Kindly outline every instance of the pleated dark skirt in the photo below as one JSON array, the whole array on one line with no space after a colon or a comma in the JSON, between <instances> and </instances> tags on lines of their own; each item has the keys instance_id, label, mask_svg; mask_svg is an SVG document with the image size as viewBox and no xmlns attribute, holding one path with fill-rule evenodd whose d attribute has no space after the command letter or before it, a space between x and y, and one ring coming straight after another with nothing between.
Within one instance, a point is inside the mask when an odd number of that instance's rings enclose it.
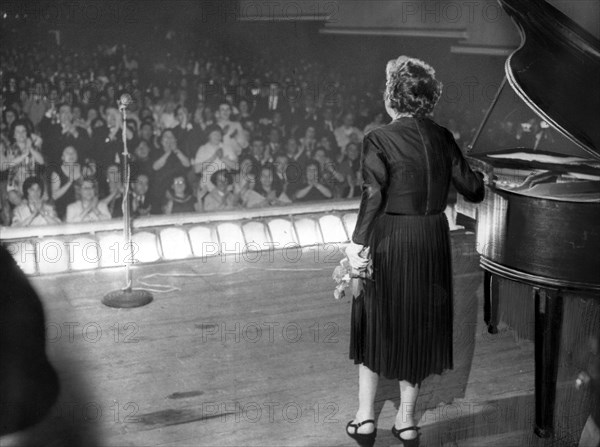
<instances>
[{"instance_id":1,"label":"pleated dark skirt","mask_svg":"<svg viewBox=\"0 0 600 447\"><path fill-rule=\"evenodd\" d=\"M358 298L353 299L351 321L350 358L357 364L363 364L373 371L390 379L405 380L418 385L430 374L441 374L444 370L453 368L452 344L453 312L453 297L450 237L447 217L443 214L417 216L381 214L374 222L369 245L373 262L373 281L367 281L363 294Z\"/></svg>"}]
</instances>

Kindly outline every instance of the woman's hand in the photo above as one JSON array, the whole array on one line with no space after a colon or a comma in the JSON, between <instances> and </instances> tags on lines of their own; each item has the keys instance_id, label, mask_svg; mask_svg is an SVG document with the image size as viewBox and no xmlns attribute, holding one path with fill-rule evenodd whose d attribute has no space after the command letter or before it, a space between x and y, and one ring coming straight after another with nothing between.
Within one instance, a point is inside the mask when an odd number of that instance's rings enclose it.
<instances>
[{"instance_id":1,"label":"woman's hand","mask_svg":"<svg viewBox=\"0 0 600 447\"><path fill-rule=\"evenodd\" d=\"M364 270L367 266L369 259L361 256L360 254L365 247L362 245L351 242L346 248L346 254L348 258L351 267L357 270Z\"/></svg>"}]
</instances>

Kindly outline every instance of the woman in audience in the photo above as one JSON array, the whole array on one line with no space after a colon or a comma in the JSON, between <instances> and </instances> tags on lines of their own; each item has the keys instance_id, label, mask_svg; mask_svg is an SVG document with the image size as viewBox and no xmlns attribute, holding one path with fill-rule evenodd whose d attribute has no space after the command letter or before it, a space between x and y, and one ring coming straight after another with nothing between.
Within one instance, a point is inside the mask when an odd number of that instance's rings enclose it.
<instances>
[{"instance_id":1,"label":"woman in audience","mask_svg":"<svg viewBox=\"0 0 600 447\"><path fill-rule=\"evenodd\" d=\"M40 151L41 143L41 139L36 135L29 132L28 127L25 122L21 120L17 120L12 123L12 144L4 149L4 153L0 153L0 171L8 171L7 178L7 196L10 203L14 206L20 205L23 195L22 189L24 180L29 177L41 174L40 169L44 164L44 159Z\"/></svg>"},{"instance_id":2,"label":"woman in audience","mask_svg":"<svg viewBox=\"0 0 600 447\"><path fill-rule=\"evenodd\" d=\"M215 186L215 188L203 198L203 210L208 211L231 210L236 208L238 204L238 199L234 193L231 190L233 182L231 175L227 170L221 170L214 173L211 177L211 181Z\"/></svg>"},{"instance_id":3,"label":"woman in audience","mask_svg":"<svg viewBox=\"0 0 600 447\"><path fill-rule=\"evenodd\" d=\"M91 222L107 220L111 220L111 215L106 205L98 200L98 186L95 180L88 178L84 178L80 180L80 199L69 205L66 211L66 222L70 223L85 222Z\"/></svg>"},{"instance_id":4,"label":"woman in audience","mask_svg":"<svg viewBox=\"0 0 600 447\"><path fill-rule=\"evenodd\" d=\"M166 202L163 208L164 214L190 213L196 210L195 206L196 198L190 193L188 184L185 176L180 175L173 178L172 184L170 188L167 192Z\"/></svg>"},{"instance_id":5,"label":"woman in audience","mask_svg":"<svg viewBox=\"0 0 600 447\"><path fill-rule=\"evenodd\" d=\"M75 182L82 178L82 170L78 160L78 154L76 149L72 146L68 146L63 149L61 158L62 162L60 166L51 172L50 180L52 192L52 196L58 217L64 220L66 215L66 210L68 205L76 200L77 186Z\"/></svg>"},{"instance_id":6,"label":"woman in audience","mask_svg":"<svg viewBox=\"0 0 600 447\"><path fill-rule=\"evenodd\" d=\"M139 174L144 173L150 177L153 172L153 162L152 158L151 149L147 141L142 139L137 145L134 149L133 154L133 160L131 164L131 176L132 178Z\"/></svg>"},{"instance_id":7,"label":"woman in audience","mask_svg":"<svg viewBox=\"0 0 600 447\"><path fill-rule=\"evenodd\" d=\"M248 142L245 139L242 127L240 123L231 120L231 116L232 112L231 107L228 103L224 102L219 105L218 119L217 123L223 131L223 161L224 161L233 165L237 164L239 157L244 149L248 146Z\"/></svg>"},{"instance_id":8,"label":"woman in audience","mask_svg":"<svg viewBox=\"0 0 600 447\"><path fill-rule=\"evenodd\" d=\"M237 198L237 202L244 208L257 208L265 206L266 204L263 196L256 191L255 190L257 182L257 175L256 171L252 171L247 173L247 180L245 184L239 193Z\"/></svg>"},{"instance_id":9,"label":"woman in audience","mask_svg":"<svg viewBox=\"0 0 600 447\"><path fill-rule=\"evenodd\" d=\"M291 203L291 201L287 195L283 191L283 185L278 176L274 165L264 165L260 172L260 178L258 183L255 188L256 193L260 194L262 200L257 207L278 206L286 205Z\"/></svg>"},{"instance_id":10,"label":"woman in audience","mask_svg":"<svg viewBox=\"0 0 600 447\"><path fill-rule=\"evenodd\" d=\"M156 142L156 138L155 129L152 120L146 120L141 122L140 128L140 132L139 136L140 138L140 142L144 142L148 145L151 154L155 154L157 145Z\"/></svg>"},{"instance_id":11,"label":"woman in audience","mask_svg":"<svg viewBox=\"0 0 600 447\"><path fill-rule=\"evenodd\" d=\"M304 184L295 192L295 199L298 201L312 201L328 199L333 197L332 191L321 183L321 176L319 164L317 161L310 161L306 167L304 179Z\"/></svg>"},{"instance_id":12,"label":"woman in audience","mask_svg":"<svg viewBox=\"0 0 600 447\"><path fill-rule=\"evenodd\" d=\"M252 118L252 114L250 110L250 106L247 100L246 99L242 99L239 103L239 113L237 117L239 121L242 121L246 119L250 119Z\"/></svg>"},{"instance_id":13,"label":"woman in audience","mask_svg":"<svg viewBox=\"0 0 600 447\"><path fill-rule=\"evenodd\" d=\"M222 131L219 126L214 125L207 128L206 132L208 136L208 142L199 148L193 161L193 167L202 188L206 188L210 191L215 187L210 181L212 174L222 169L226 169L233 166L228 166L223 159L222 138Z\"/></svg>"},{"instance_id":14,"label":"woman in audience","mask_svg":"<svg viewBox=\"0 0 600 447\"><path fill-rule=\"evenodd\" d=\"M44 183L39 177L29 177L23 183L23 194L24 200L15 208L12 222L12 226L24 227L44 225L57 224L61 222L57 216L54 208L43 199L44 191Z\"/></svg>"},{"instance_id":15,"label":"woman in audience","mask_svg":"<svg viewBox=\"0 0 600 447\"><path fill-rule=\"evenodd\" d=\"M312 158L317 145L316 133L316 129L314 125L310 125L306 128L304 136L300 140L299 157L305 157L306 162L307 161Z\"/></svg>"},{"instance_id":16,"label":"woman in audience","mask_svg":"<svg viewBox=\"0 0 600 447\"><path fill-rule=\"evenodd\" d=\"M165 199L165 193L171 185L173 178L178 175L185 175L186 170L191 166L190 162L187 156L178 148L175 136L172 130L166 129L161 133L160 143L163 153L153 164L154 175L152 193L153 191L153 206L156 210L161 208Z\"/></svg>"}]
</instances>

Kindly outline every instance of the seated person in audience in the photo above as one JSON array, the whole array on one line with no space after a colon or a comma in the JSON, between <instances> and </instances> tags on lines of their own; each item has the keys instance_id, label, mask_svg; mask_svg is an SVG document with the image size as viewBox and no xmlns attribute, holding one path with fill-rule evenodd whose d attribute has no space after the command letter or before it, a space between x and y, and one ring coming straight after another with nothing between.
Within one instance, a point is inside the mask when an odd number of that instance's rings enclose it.
<instances>
[{"instance_id":1,"label":"seated person in audience","mask_svg":"<svg viewBox=\"0 0 600 447\"><path fill-rule=\"evenodd\" d=\"M315 151L314 160L318 162L322 175L322 183L327 187L332 190L334 198L342 198L345 191L346 193L347 180L345 175L336 169L337 163L333 162L328 156L326 150L319 146Z\"/></svg>"},{"instance_id":2,"label":"seated person in audience","mask_svg":"<svg viewBox=\"0 0 600 447\"><path fill-rule=\"evenodd\" d=\"M268 142L266 146L266 151L273 157L282 150L280 131L276 127L271 127L268 132Z\"/></svg>"},{"instance_id":3,"label":"seated person in audience","mask_svg":"<svg viewBox=\"0 0 600 447\"><path fill-rule=\"evenodd\" d=\"M273 163L275 170L275 174L274 181L280 183L282 187L282 192L287 192L288 183L286 175L289 162L288 157L282 152L275 155L275 162Z\"/></svg>"},{"instance_id":4,"label":"seated person in audience","mask_svg":"<svg viewBox=\"0 0 600 447\"><path fill-rule=\"evenodd\" d=\"M135 148L133 153L131 167L131 172L132 178L142 173L146 174L150 177L153 171L153 160L152 156L151 149L147 141L141 139Z\"/></svg>"},{"instance_id":5,"label":"seated person in audience","mask_svg":"<svg viewBox=\"0 0 600 447\"><path fill-rule=\"evenodd\" d=\"M241 99L238 105L238 110L239 112L237 116L237 119L241 121L245 119L252 118L252 114L250 110L250 106L248 101L245 99Z\"/></svg>"},{"instance_id":6,"label":"seated person in audience","mask_svg":"<svg viewBox=\"0 0 600 447\"><path fill-rule=\"evenodd\" d=\"M252 156L245 154L240 157L239 165L239 169L236 171L230 171L232 178L233 184L232 189L233 193L239 196L242 189L246 188L249 178L249 174L255 174L255 176L259 176L258 175L259 168L256 161Z\"/></svg>"},{"instance_id":7,"label":"seated person in audience","mask_svg":"<svg viewBox=\"0 0 600 447\"><path fill-rule=\"evenodd\" d=\"M277 175L275 165L266 165L261 168L259 181L253 190L260 195L261 200L257 207L278 206L286 205L292 202L283 190L283 184Z\"/></svg>"},{"instance_id":8,"label":"seated person in audience","mask_svg":"<svg viewBox=\"0 0 600 447\"><path fill-rule=\"evenodd\" d=\"M240 205L244 208L257 208L261 207L265 205L264 197L262 195L255 191L257 180L257 176L256 171L252 171L247 173L247 180L242 188L239 193L237 200Z\"/></svg>"},{"instance_id":9,"label":"seated person in audience","mask_svg":"<svg viewBox=\"0 0 600 447\"><path fill-rule=\"evenodd\" d=\"M200 126L194 126L190 119L190 115L186 106L180 105L175 110L175 115L178 122L178 125L173 128L179 146L190 159L194 157L196 150L202 143L204 139L204 132Z\"/></svg>"},{"instance_id":10,"label":"seated person in audience","mask_svg":"<svg viewBox=\"0 0 600 447\"><path fill-rule=\"evenodd\" d=\"M12 123L11 136L12 144L8 145L3 145L4 150L0 151L0 171L4 171L7 180L6 187L8 201L14 206L20 205L22 199L23 183L27 177L40 175L44 163L44 159L40 151L42 142L40 138L28 130L28 126L26 122L22 120L17 120Z\"/></svg>"},{"instance_id":11,"label":"seated person in audience","mask_svg":"<svg viewBox=\"0 0 600 447\"><path fill-rule=\"evenodd\" d=\"M63 149L61 158L62 162L60 166L52 170L50 176L50 180L52 196L58 217L63 220L65 219L67 206L76 200L78 184L75 183L81 179L84 171L78 161L78 154L76 149L72 146L68 146Z\"/></svg>"},{"instance_id":12,"label":"seated person in audience","mask_svg":"<svg viewBox=\"0 0 600 447\"><path fill-rule=\"evenodd\" d=\"M249 154L254 158L256 166L261 167L266 164L270 164L273 162L272 155L269 149L265 147L263 139L260 137L256 136L252 139Z\"/></svg>"},{"instance_id":13,"label":"seated person in audience","mask_svg":"<svg viewBox=\"0 0 600 447\"><path fill-rule=\"evenodd\" d=\"M68 206L66 212L66 222L72 223L81 222L92 222L112 219L110 213L106 205L98 200L98 186L95 180L89 178L81 180L80 193L80 199Z\"/></svg>"},{"instance_id":14,"label":"seated person in audience","mask_svg":"<svg viewBox=\"0 0 600 447\"><path fill-rule=\"evenodd\" d=\"M101 127L94 127L92 132L93 150L91 157L97 164L100 170L104 169L112 163L121 163L120 156L123 150L122 135L122 121L121 114L115 106L106 107L106 125ZM133 133L126 128L126 137L129 142L133 137ZM79 154L82 163L85 159Z\"/></svg>"},{"instance_id":15,"label":"seated person in audience","mask_svg":"<svg viewBox=\"0 0 600 447\"><path fill-rule=\"evenodd\" d=\"M184 175L191 164L188 158L179 148L174 134L171 129L167 129L162 132L160 140L160 144L163 151L162 155L154 161L153 166L154 171L152 188L153 202L153 209L161 209L164 204L165 197L165 193L172 184L172 180L175 176Z\"/></svg>"},{"instance_id":16,"label":"seated person in audience","mask_svg":"<svg viewBox=\"0 0 600 447\"><path fill-rule=\"evenodd\" d=\"M199 148L193 161L193 165L194 171L199 179L199 183L201 187L206 188L210 191L215 187L210 181L211 176L216 172L223 169L227 169L233 167L230 161L229 165L222 159L223 155L222 140L222 130L218 125L208 126L206 132L208 136L208 142Z\"/></svg>"},{"instance_id":17,"label":"seated person in audience","mask_svg":"<svg viewBox=\"0 0 600 447\"><path fill-rule=\"evenodd\" d=\"M298 159L304 157L305 162L312 158L318 143L316 137L316 127L313 125L309 125L305 130L304 136L300 139L299 152L299 156L295 157Z\"/></svg>"},{"instance_id":18,"label":"seated person in audience","mask_svg":"<svg viewBox=\"0 0 600 447\"><path fill-rule=\"evenodd\" d=\"M29 177L23 183L23 195L24 199L19 206L15 208L13 217L12 226L24 227L44 225L57 224L61 222L57 216L54 208L43 200L44 186L43 181L37 177Z\"/></svg>"},{"instance_id":19,"label":"seated person in audience","mask_svg":"<svg viewBox=\"0 0 600 447\"><path fill-rule=\"evenodd\" d=\"M337 167L337 171L344 175L346 179L346 192L342 193L348 198L359 197L362 193L362 179L360 176L360 152L359 145L355 143L349 143L346 147L342 159Z\"/></svg>"},{"instance_id":20,"label":"seated person in audience","mask_svg":"<svg viewBox=\"0 0 600 447\"><path fill-rule=\"evenodd\" d=\"M174 177L170 188L167 192L167 196L163 211L166 214L190 213L196 210L195 205L196 201L195 197L191 194L189 186L185 176L182 175Z\"/></svg>"},{"instance_id":21,"label":"seated person in audience","mask_svg":"<svg viewBox=\"0 0 600 447\"><path fill-rule=\"evenodd\" d=\"M237 163L243 149L247 147L248 143L245 139L241 124L230 119L232 112L231 107L226 101L220 104L217 118L217 123L223 131L223 160L232 163Z\"/></svg>"},{"instance_id":22,"label":"seated person in audience","mask_svg":"<svg viewBox=\"0 0 600 447\"><path fill-rule=\"evenodd\" d=\"M300 153L297 142L294 138L290 138L286 143L286 148L285 152L288 159L285 172L286 182L286 193L290 198L295 197L295 193L299 187L303 184L305 167L309 160L304 153Z\"/></svg>"},{"instance_id":23,"label":"seated person in audience","mask_svg":"<svg viewBox=\"0 0 600 447\"><path fill-rule=\"evenodd\" d=\"M53 102L51 107L46 113L40 124L41 135L44 141L43 150L48 164L56 164L59 162L62 148L69 146L75 147L83 160L88 157L91 147L91 142L88 133L75 125L73 121L72 109L69 104L62 104L56 109Z\"/></svg>"},{"instance_id":24,"label":"seated person in audience","mask_svg":"<svg viewBox=\"0 0 600 447\"><path fill-rule=\"evenodd\" d=\"M317 161L310 161L306 167L304 179L304 182L295 193L295 199L298 201L311 201L329 199L333 197L332 191L321 183L321 176L319 164Z\"/></svg>"},{"instance_id":25,"label":"seated person in audience","mask_svg":"<svg viewBox=\"0 0 600 447\"><path fill-rule=\"evenodd\" d=\"M142 121L140 128L139 136L140 140L146 142L150 150L150 155L153 156L157 151L156 136L155 129L153 123L150 118L146 120Z\"/></svg>"},{"instance_id":26,"label":"seated person in audience","mask_svg":"<svg viewBox=\"0 0 600 447\"><path fill-rule=\"evenodd\" d=\"M211 178L211 181L216 187L209 193L204 196L203 201L203 210L206 211L232 210L238 207L238 199L235 194L231 191L233 181L230 173L225 170L221 170L214 173Z\"/></svg>"},{"instance_id":27,"label":"seated person in audience","mask_svg":"<svg viewBox=\"0 0 600 447\"><path fill-rule=\"evenodd\" d=\"M99 201L106 205L110 213L112 218L124 217L122 207L123 202L124 186L122 182L120 169L116 164L110 165L106 171L106 195Z\"/></svg>"},{"instance_id":28,"label":"seated person in audience","mask_svg":"<svg viewBox=\"0 0 600 447\"><path fill-rule=\"evenodd\" d=\"M152 206L148 192L150 179L148 175L140 172L134 179L132 183L132 195L131 202L132 216L137 217L150 215L152 210Z\"/></svg>"},{"instance_id":29,"label":"seated person in audience","mask_svg":"<svg viewBox=\"0 0 600 447\"><path fill-rule=\"evenodd\" d=\"M337 146L334 138L323 134L319 140L317 148L322 148L325 150L327 157L333 161L338 162L341 157L341 152Z\"/></svg>"},{"instance_id":30,"label":"seated person in audience","mask_svg":"<svg viewBox=\"0 0 600 447\"><path fill-rule=\"evenodd\" d=\"M353 134L355 139L362 141L364 135L361 130L354 126L354 114L350 112L344 115L343 120L343 124L334 130L334 134L339 148L344 149L351 140Z\"/></svg>"}]
</instances>

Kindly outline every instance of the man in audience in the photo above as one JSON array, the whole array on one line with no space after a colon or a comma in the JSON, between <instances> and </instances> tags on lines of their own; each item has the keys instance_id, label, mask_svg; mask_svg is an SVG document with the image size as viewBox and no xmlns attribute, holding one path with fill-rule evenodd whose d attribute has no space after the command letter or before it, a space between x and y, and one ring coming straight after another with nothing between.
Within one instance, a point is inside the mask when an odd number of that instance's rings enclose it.
<instances>
[{"instance_id":1,"label":"man in audience","mask_svg":"<svg viewBox=\"0 0 600 447\"><path fill-rule=\"evenodd\" d=\"M90 155L91 146L88 133L76 127L73 121L71 105L63 104L56 109L53 105L46 113L40 124L40 129L43 142L43 152L48 164L59 165L63 148L67 146L72 146L76 148L83 163Z\"/></svg>"},{"instance_id":2,"label":"man in audience","mask_svg":"<svg viewBox=\"0 0 600 447\"><path fill-rule=\"evenodd\" d=\"M146 216L152 214L152 203L148 193L150 182L149 176L143 173L139 173L132 183L132 194L131 201L132 217Z\"/></svg>"}]
</instances>

